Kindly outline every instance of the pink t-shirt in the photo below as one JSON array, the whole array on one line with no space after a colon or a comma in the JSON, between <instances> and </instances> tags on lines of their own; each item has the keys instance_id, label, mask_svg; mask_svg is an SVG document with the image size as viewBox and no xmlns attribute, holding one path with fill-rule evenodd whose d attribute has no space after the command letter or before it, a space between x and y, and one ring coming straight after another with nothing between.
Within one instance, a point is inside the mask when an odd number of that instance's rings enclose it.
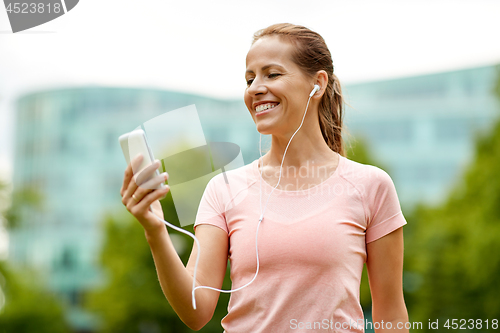
<instances>
[{"instance_id":1,"label":"pink t-shirt","mask_svg":"<svg viewBox=\"0 0 500 333\"><path fill-rule=\"evenodd\" d=\"M339 155L339 164L333 175L320 184L308 189L293 191L274 190L267 205L262 223L259 228L258 247L260 266L257 278L249 286L231 294L227 314L221 323L226 333L293 332L364 332L364 318L359 299L360 282L364 263L366 259L366 244L376 240L406 224L392 180L386 172L374 166L357 163ZM263 209L273 188L263 180L261 184L257 159L248 165L213 177L207 185L197 213L195 225L210 224L220 228L228 233L232 288L235 289L249 282L255 276L256 264L255 237L261 206L259 202L261 185Z\"/></svg>"}]
</instances>

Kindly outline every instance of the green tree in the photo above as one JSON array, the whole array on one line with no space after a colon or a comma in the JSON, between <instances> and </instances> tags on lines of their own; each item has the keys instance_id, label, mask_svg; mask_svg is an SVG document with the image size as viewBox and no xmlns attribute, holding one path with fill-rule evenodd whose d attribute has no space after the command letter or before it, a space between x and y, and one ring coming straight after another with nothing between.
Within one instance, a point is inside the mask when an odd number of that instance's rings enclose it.
<instances>
[{"instance_id":1,"label":"green tree","mask_svg":"<svg viewBox=\"0 0 500 333\"><path fill-rule=\"evenodd\" d=\"M48 291L35 270L24 267L15 267L7 261L0 261L0 333L66 333L71 331L65 319L62 305L55 295ZM5 213L7 230L13 230L23 224L21 211L28 206L34 206L39 207L41 202L41 195L33 189L25 189L14 193L11 206ZM6 201L7 183L1 183L0 188L0 196Z\"/></svg>"},{"instance_id":2,"label":"green tree","mask_svg":"<svg viewBox=\"0 0 500 333\"><path fill-rule=\"evenodd\" d=\"M45 290L44 286L38 283L38 273L26 269L18 270L14 270L8 266L6 262L0 262L0 288L3 292L5 301L4 307L0 311L0 333L69 333L71 331L65 320L62 306L56 297L52 294Z\"/></svg>"},{"instance_id":3,"label":"green tree","mask_svg":"<svg viewBox=\"0 0 500 333\"><path fill-rule=\"evenodd\" d=\"M5 213L5 217L7 222L7 226L11 231L22 226L24 221L23 212L28 210L39 213L43 212L44 208L44 199L43 195L38 188L31 186L26 186L28 187L21 188L13 192L10 206ZM6 185L3 186L7 187Z\"/></svg>"},{"instance_id":4,"label":"green tree","mask_svg":"<svg viewBox=\"0 0 500 333\"><path fill-rule=\"evenodd\" d=\"M407 246L406 264L410 267L412 277L408 282L411 288L407 295L411 300L410 319L423 321L425 330L428 319L439 319L442 325L448 318L467 319L488 319L490 323L488 330L483 322L482 331L497 331L491 328L491 319L500 319L500 287L496 279L500 274L500 243L498 239L500 235L500 178L498 174L500 167L500 119L489 132L476 137L475 154L473 161L466 170L463 177L456 185L445 203L436 207L420 205L411 217L409 242ZM500 98L500 74L496 90Z\"/></svg>"},{"instance_id":5,"label":"green tree","mask_svg":"<svg viewBox=\"0 0 500 333\"><path fill-rule=\"evenodd\" d=\"M351 160L355 161L362 164L374 165L387 172L390 173L389 169L381 162L371 153L371 147L368 139L360 133L355 136L349 135L349 140L346 140L346 157Z\"/></svg>"}]
</instances>

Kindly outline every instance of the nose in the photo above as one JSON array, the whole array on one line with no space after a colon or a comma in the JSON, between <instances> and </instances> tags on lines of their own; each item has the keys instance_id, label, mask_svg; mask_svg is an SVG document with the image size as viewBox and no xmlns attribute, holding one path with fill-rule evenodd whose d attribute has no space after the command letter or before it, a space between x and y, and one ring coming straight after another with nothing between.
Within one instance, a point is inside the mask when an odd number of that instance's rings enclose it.
<instances>
[{"instance_id":1,"label":"nose","mask_svg":"<svg viewBox=\"0 0 500 333\"><path fill-rule=\"evenodd\" d=\"M247 93L252 96L260 94L266 94L267 92L267 88L265 84L260 79L256 78L255 78L247 89Z\"/></svg>"}]
</instances>

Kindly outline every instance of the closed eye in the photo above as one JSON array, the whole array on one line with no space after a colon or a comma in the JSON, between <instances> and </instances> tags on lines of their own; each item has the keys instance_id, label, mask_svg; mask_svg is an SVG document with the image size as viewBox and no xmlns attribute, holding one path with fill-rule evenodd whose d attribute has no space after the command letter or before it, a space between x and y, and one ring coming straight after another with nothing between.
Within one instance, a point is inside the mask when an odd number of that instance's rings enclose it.
<instances>
[{"instance_id":1,"label":"closed eye","mask_svg":"<svg viewBox=\"0 0 500 333\"><path fill-rule=\"evenodd\" d=\"M268 78L272 79L277 77L283 74L275 73L271 73L273 74L268 74ZM248 87L249 86L252 84L252 83L254 79L252 78L253 79L248 79L246 82Z\"/></svg>"}]
</instances>

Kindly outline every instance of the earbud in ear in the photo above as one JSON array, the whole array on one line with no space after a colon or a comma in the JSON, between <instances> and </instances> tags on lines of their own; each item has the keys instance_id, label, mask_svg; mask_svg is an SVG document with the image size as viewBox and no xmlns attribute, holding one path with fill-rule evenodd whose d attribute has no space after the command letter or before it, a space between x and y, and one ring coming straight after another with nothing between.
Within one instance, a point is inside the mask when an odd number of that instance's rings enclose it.
<instances>
[{"instance_id":1,"label":"earbud in ear","mask_svg":"<svg viewBox=\"0 0 500 333\"><path fill-rule=\"evenodd\" d=\"M312 97L316 92L320 90L320 86L316 84L315 83L313 90L311 92L309 97Z\"/></svg>"}]
</instances>

